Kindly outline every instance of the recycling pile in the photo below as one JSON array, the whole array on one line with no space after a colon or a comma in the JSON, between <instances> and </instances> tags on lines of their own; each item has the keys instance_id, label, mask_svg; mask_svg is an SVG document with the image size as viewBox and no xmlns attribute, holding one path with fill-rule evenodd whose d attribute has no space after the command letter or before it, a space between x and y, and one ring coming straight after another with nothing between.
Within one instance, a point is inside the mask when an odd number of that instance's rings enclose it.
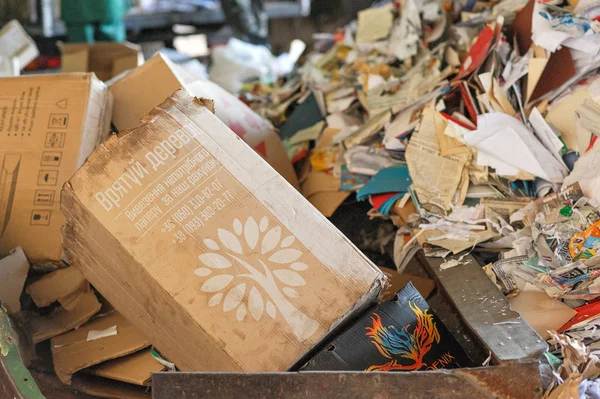
<instances>
[{"instance_id":1,"label":"recycling pile","mask_svg":"<svg viewBox=\"0 0 600 399\"><path fill-rule=\"evenodd\" d=\"M394 252L395 264L401 272L417 248L423 248L427 256L446 258L441 268L460 267L469 253L486 262L485 270L524 318L550 343L557 343L548 331L557 330L586 343L592 352L600 348L600 278L600 214L597 207L600 199L600 147L596 140L600 130L600 23L600 1L540 1L509 0L486 2L439 2L404 0L359 12L358 19L331 36L320 34L313 53L308 55L301 70L275 85L247 84L240 96L257 112L278 126L289 156L299 173L302 193L328 217L351 195L372 205L371 218L390 218L398 228Z\"/></svg>"}]
</instances>

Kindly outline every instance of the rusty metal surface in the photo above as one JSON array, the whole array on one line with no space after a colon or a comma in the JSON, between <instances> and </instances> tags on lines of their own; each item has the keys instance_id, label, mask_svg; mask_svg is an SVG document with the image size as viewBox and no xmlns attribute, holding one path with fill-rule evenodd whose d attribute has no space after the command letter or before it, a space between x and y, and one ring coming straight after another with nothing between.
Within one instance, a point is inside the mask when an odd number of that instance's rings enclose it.
<instances>
[{"instance_id":1,"label":"rusty metal surface","mask_svg":"<svg viewBox=\"0 0 600 399\"><path fill-rule=\"evenodd\" d=\"M479 339L480 343L492 353L492 363L497 364L523 359L538 360L548 348L545 341L522 319L518 313L511 310L509 302L485 273L477 261L472 256L466 256L463 260L464 264L445 270L440 269L440 264L445 261L440 258L427 258L421 250L417 255L420 261L455 308L468 328L472 331L474 336Z\"/></svg>"},{"instance_id":2,"label":"rusty metal surface","mask_svg":"<svg viewBox=\"0 0 600 399\"><path fill-rule=\"evenodd\" d=\"M333 372L247 373L154 373L152 382L154 399L202 399L243 397L251 399L256 398L296 398L315 399L319 398L338 399L358 398L397 399L427 399L434 398L457 399L497 398L506 399L530 399L541 398L542 394L537 361L482 368L399 373Z\"/></svg>"}]
</instances>

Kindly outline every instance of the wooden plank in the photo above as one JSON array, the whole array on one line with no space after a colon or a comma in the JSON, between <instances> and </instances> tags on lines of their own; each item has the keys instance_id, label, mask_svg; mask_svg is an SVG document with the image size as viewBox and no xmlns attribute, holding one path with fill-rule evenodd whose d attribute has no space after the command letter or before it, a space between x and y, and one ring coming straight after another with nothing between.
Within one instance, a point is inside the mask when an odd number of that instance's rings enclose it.
<instances>
[{"instance_id":1,"label":"wooden plank","mask_svg":"<svg viewBox=\"0 0 600 399\"><path fill-rule=\"evenodd\" d=\"M548 348L546 343L521 317L518 313L511 310L509 302L485 273L477 261L471 256L466 256L462 261L466 263L445 270L439 269L444 260L440 258L426 258L421 250L417 256L428 272L433 277L466 324L483 345L488 348L492 355L492 362L496 364L523 359L539 359Z\"/></svg>"},{"instance_id":2,"label":"wooden plank","mask_svg":"<svg viewBox=\"0 0 600 399\"><path fill-rule=\"evenodd\" d=\"M435 398L456 399L473 398L524 399L541 398L542 392L537 361L506 366L498 366L482 368L399 373L339 372L263 373L153 373L153 399L200 399L241 397L246 398L294 398L315 399L319 398L338 399L371 397L385 399L390 398L416 399Z\"/></svg>"}]
</instances>

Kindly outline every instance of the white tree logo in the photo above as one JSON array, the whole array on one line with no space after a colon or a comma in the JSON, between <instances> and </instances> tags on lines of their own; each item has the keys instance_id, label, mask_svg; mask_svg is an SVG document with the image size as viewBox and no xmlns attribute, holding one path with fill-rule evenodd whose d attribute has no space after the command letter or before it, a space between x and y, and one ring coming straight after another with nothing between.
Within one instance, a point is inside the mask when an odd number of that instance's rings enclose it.
<instances>
[{"instance_id":1,"label":"white tree logo","mask_svg":"<svg viewBox=\"0 0 600 399\"><path fill-rule=\"evenodd\" d=\"M253 217L249 217L244 224L238 219L233 220L233 232L219 228L217 232L219 242L208 238L204 240L204 244L213 251L199 255L199 259L206 267L195 269L195 274L202 277L213 275L201 286L201 291L208 293L215 293L208 301L209 306L216 306L222 303L223 311L228 312L237 308L236 313L237 320L242 321L249 315L258 322L265 313L274 319L278 311L291 328L298 340L303 342L318 330L319 324L296 308L288 299L300 297L295 288L306 285L306 281L298 272L308 269L308 264L298 261L302 255L301 251L291 247L295 241L295 237L291 235L282 239L282 227L276 226L269 229L269 221L267 217L263 217L258 225ZM241 266L242 274L213 274L219 271L226 272L235 264ZM241 259L251 255L257 254L260 266L256 267ZM266 264L272 264L277 269L271 270ZM285 286L280 291L277 280ZM228 293L220 292L229 287Z\"/></svg>"}]
</instances>

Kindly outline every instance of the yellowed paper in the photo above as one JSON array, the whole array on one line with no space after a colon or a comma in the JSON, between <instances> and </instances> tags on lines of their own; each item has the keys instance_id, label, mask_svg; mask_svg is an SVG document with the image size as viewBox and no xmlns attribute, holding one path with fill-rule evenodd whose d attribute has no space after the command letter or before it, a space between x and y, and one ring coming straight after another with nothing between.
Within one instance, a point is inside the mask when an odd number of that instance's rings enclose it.
<instances>
[{"instance_id":1,"label":"yellowed paper","mask_svg":"<svg viewBox=\"0 0 600 399\"><path fill-rule=\"evenodd\" d=\"M368 121L349 137L344 140L343 142L346 148L348 149L361 144L370 138L382 129L389 121L391 117L391 113L389 110L381 113L372 117Z\"/></svg>"},{"instance_id":2,"label":"yellowed paper","mask_svg":"<svg viewBox=\"0 0 600 399\"><path fill-rule=\"evenodd\" d=\"M356 37L356 43L365 43L374 42L386 38L390 33L393 23L393 17L392 13L394 4L390 3L385 6L378 8L369 8L359 12L358 15L358 23Z\"/></svg>"},{"instance_id":3,"label":"yellowed paper","mask_svg":"<svg viewBox=\"0 0 600 399\"><path fill-rule=\"evenodd\" d=\"M449 209L462 177L462 172L470 157L468 153L457 154L446 157L441 155L436 132L435 117L444 118L439 114L427 106L423 111L421 120L414 132L406 150L406 159L415 190L419 197L421 203L433 203L441 206L445 209Z\"/></svg>"}]
</instances>

